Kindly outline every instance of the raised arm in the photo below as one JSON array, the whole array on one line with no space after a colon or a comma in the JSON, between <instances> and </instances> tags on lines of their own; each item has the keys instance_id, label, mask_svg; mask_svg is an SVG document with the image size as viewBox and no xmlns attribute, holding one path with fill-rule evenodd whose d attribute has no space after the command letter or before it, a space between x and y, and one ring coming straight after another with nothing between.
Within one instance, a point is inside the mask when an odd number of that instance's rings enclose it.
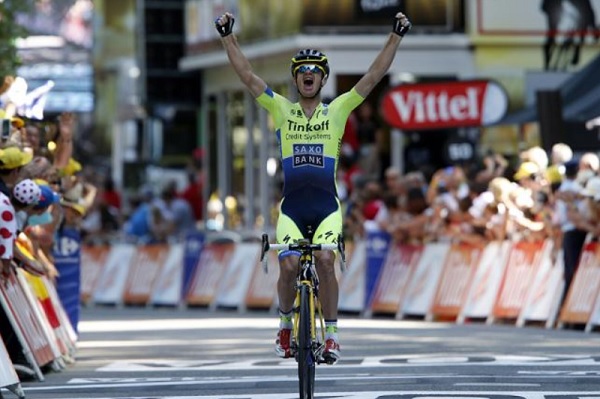
<instances>
[{"instance_id":1,"label":"raised arm","mask_svg":"<svg viewBox=\"0 0 600 399\"><path fill-rule=\"evenodd\" d=\"M410 30L411 24L407 17L400 12L395 15L393 30L389 35L384 47L375 59L367 72L359 81L355 86L355 90L365 99L385 75L389 69L404 35Z\"/></svg>"},{"instance_id":2,"label":"raised arm","mask_svg":"<svg viewBox=\"0 0 600 399\"><path fill-rule=\"evenodd\" d=\"M241 80L247 87L254 97L258 97L265 90L267 86L265 82L253 72L250 62L242 52L235 36L232 32L234 22L234 18L232 14L228 12L215 20L215 26L222 38L222 43L225 49L230 62L234 70Z\"/></svg>"}]
</instances>

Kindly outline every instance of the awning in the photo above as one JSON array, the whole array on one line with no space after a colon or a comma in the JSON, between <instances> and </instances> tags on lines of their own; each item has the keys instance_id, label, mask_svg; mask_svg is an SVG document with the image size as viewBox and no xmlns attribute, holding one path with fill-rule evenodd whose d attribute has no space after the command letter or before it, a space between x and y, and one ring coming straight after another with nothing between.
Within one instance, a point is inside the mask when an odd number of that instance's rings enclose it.
<instances>
[{"instance_id":1,"label":"awning","mask_svg":"<svg viewBox=\"0 0 600 399\"><path fill-rule=\"evenodd\" d=\"M600 55L593 60L567 80L560 88L562 102L563 118L564 122L584 123L597 116L600 112ZM522 124L538 120L537 105L535 104L506 116L494 125Z\"/></svg>"}]
</instances>

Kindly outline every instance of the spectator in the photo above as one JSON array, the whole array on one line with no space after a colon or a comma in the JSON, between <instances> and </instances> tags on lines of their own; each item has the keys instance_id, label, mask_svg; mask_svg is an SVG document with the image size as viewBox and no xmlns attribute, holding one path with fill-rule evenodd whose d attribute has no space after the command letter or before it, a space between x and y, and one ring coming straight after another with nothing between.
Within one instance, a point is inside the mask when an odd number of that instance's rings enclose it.
<instances>
[{"instance_id":1,"label":"spectator","mask_svg":"<svg viewBox=\"0 0 600 399\"><path fill-rule=\"evenodd\" d=\"M597 240L600 235L600 225L598 222L600 215L600 177L596 176L589 179L585 187L581 193L585 200L587 206L586 210L573 217L573 221L577 227L589 233L592 239Z\"/></svg>"},{"instance_id":2,"label":"spectator","mask_svg":"<svg viewBox=\"0 0 600 399\"><path fill-rule=\"evenodd\" d=\"M376 229L376 224L372 224L378 213L384 206L382 199L382 188L380 183L377 180L374 179L367 181L363 189L364 201L362 209L362 216L364 219L367 226L364 227Z\"/></svg>"},{"instance_id":3,"label":"spectator","mask_svg":"<svg viewBox=\"0 0 600 399\"><path fill-rule=\"evenodd\" d=\"M380 162L378 158L377 137L380 129L375 118L373 107L369 102L364 101L355 112L357 119L357 136L359 144L359 148L358 161L362 170L369 176L379 176Z\"/></svg>"},{"instance_id":4,"label":"spectator","mask_svg":"<svg viewBox=\"0 0 600 399\"><path fill-rule=\"evenodd\" d=\"M189 203L184 199L177 196L177 189L176 182L174 181L168 183L161 193L161 199L165 205L160 205L160 207L164 206L166 211L162 215L169 215L165 217L172 223L172 228L169 233L173 238L178 239L185 237L185 234L195 229L196 228L193 210Z\"/></svg>"},{"instance_id":5,"label":"spectator","mask_svg":"<svg viewBox=\"0 0 600 399\"><path fill-rule=\"evenodd\" d=\"M114 181L111 177L106 177L104 181L102 195L102 203L109 207L114 208L118 212L120 212L122 208L122 202L121 195L116 188Z\"/></svg>"},{"instance_id":6,"label":"spectator","mask_svg":"<svg viewBox=\"0 0 600 399\"><path fill-rule=\"evenodd\" d=\"M549 161L548 156L545 150L539 146L535 146L521 152L520 157L522 162L531 162L535 164L538 168L540 173L544 173L548 167Z\"/></svg>"},{"instance_id":7,"label":"spectator","mask_svg":"<svg viewBox=\"0 0 600 399\"><path fill-rule=\"evenodd\" d=\"M121 228L120 213L115 207L106 203L106 196L96 196L95 200L91 208L87 210L86 214L81 223L81 234L83 242L92 243L110 243L116 238Z\"/></svg>"},{"instance_id":8,"label":"spectator","mask_svg":"<svg viewBox=\"0 0 600 399\"><path fill-rule=\"evenodd\" d=\"M0 259L2 263L2 273L5 274L9 272L14 252L13 250L15 243L18 225L17 227L16 213L10 199L12 195L11 191L18 181L20 168L31 161L32 155L24 152L16 147L0 148L0 216L3 220L0 237Z\"/></svg>"},{"instance_id":9,"label":"spectator","mask_svg":"<svg viewBox=\"0 0 600 399\"><path fill-rule=\"evenodd\" d=\"M31 239L25 235L21 235L18 233L25 231L27 225L30 217L42 214L44 211L35 206L43 199L41 187L33 181L29 179L25 179L17 183L13 189L11 201L16 212L17 226L17 237L14 249L14 258L22 268L30 273L38 276L47 275L52 279L57 276L56 270L50 262L45 262L37 255L37 248Z\"/></svg>"},{"instance_id":10,"label":"spectator","mask_svg":"<svg viewBox=\"0 0 600 399\"><path fill-rule=\"evenodd\" d=\"M203 186L201 178L199 173L193 172L188 172L188 186L178 195L188 203L192 210L193 214L194 220L198 221L202 221L203 217L204 206L203 195Z\"/></svg>"},{"instance_id":11,"label":"spectator","mask_svg":"<svg viewBox=\"0 0 600 399\"><path fill-rule=\"evenodd\" d=\"M582 155L579 162L579 170L577 178L578 183L583 186L587 183L588 179L592 177L597 175L600 168L600 159L596 154L591 152L587 152Z\"/></svg>"},{"instance_id":12,"label":"spectator","mask_svg":"<svg viewBox=\"0 0 600 399\"><path fill-rule=\"evenodd\" d=\"M142 188L138 194L131 199L131 203L133 211L123 226L124 233L127 239L132 240L137 243L144 244L163 242L166 241L173 228L170 217L166 214L167 211L162 200L154 199L154 194L149 188Z\"/></svg>"},{"instance_id":13,"label":"spectator","mask_svg":"<svg viewBox=\"0 0 600 399\"><path fill-rule=\"evenodd\" d=\"M565 286L561 298L561 304L564 302L578 263L587 232L577 227L575 221L576 215L582 211L581 194L582 188L576 179L578 172L578 162L574 161L570 161L565 164L565 176L556 194L557 198L553 220L553 224L561 230L560 242L554 245L563 249L564 273Z\"/></svg>"},{"instance_id":14,"label":"spectator","mask_svg":"<svg viewBox=\"0 0 600 399\"><path fill-rule=\"evenodd\" d=\"M562 176L564 175L564 164L573 158L573 151L569 145L562 143L557 143L552 146L551 155L550 160L551 164L546 171L545 175L551 186L553 192L559 187L562 180Z\"/></svg>"},{"instance_id":15,"label":"spectator","mask_svg":"<svg viewBox=\"0 0 600 399\"><path fill-rule=\"evenodd\" d=\"M34 156L31 162L23 167L20 174L20 178L27 179L42 179L48 184L52 185L54 189L59 190L60 183L58 171L47 157L41 156Z\"/></svg>"}]
</instances>

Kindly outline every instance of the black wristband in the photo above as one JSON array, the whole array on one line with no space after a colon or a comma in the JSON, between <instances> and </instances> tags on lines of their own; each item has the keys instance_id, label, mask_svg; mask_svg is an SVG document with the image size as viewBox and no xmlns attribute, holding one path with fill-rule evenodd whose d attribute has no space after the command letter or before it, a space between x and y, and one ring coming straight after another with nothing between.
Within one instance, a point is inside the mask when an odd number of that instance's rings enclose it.
<instances>
[{"instance_id":1,"label":"black wristband","mask_svg":"<svg viewBox=\"0 0 600 399\"><path fill-rule=\"evenodd\" d=\"M393 28L393 32L398 35L402 37L411 29L412 25L408 19L406 19L406 24L402 24L402 20L398 18L395 18L394 21Z\"/></svg>"},{"instance_id":2,"label":"black wristband","mask_svg":"<svg viewBox=\"0 0 600 399\"><path fill-rule=\"evenodd\" d=\"M218 17L215 21L215 26L221 37L229 36L232 32L235 19L230 17L225 25L220 25L219 23L219 19Z\"/></svg>"}]
</instances>

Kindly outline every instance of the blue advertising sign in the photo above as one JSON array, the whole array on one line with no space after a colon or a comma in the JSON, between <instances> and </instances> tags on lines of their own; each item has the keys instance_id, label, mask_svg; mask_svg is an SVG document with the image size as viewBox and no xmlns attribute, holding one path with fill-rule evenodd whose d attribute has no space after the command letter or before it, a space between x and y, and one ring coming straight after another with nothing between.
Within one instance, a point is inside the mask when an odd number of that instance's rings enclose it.
<instances>
[{"instance_id":1,"label":"blue advertising sign","mask_svg":"<svg viewBox=\"0 0 600 399\"><path fill-rule=\"evenodd\" d=\"M204 244L205 238L204 233L199 231L191 231L186 234L184 250L184 268L182 290L181 297L184 298L186 294L190 284L200 257Z\"/></svg>"},{"instance_id":2,"label":"blue advertising sign","mask_svg":"<svg viewBox=\"0 0 600 399\"><path fill-rule=\"evenodd\" d=\"M379 231L367 231L366 238L366 279L365 302L365 308L370 305L374 289L381 269L384 263L390 245L391 237L387 232Z\"/></svg>"},{"instance_id":3,"label":"blue advertising sign","mask_svg":"<svg viewBox=\"0 0 600 399\"><path fill-rule=\"evenodd\" d=\"M66 227L58 231L53 250L53 254L55 262L55 266L59 274L56 283L57 293L62 304L75 332L78 332L78 326L80 307L80 290L81 268L81 239L80 232L76 229Z\"/></svg>"}]
</instances>

